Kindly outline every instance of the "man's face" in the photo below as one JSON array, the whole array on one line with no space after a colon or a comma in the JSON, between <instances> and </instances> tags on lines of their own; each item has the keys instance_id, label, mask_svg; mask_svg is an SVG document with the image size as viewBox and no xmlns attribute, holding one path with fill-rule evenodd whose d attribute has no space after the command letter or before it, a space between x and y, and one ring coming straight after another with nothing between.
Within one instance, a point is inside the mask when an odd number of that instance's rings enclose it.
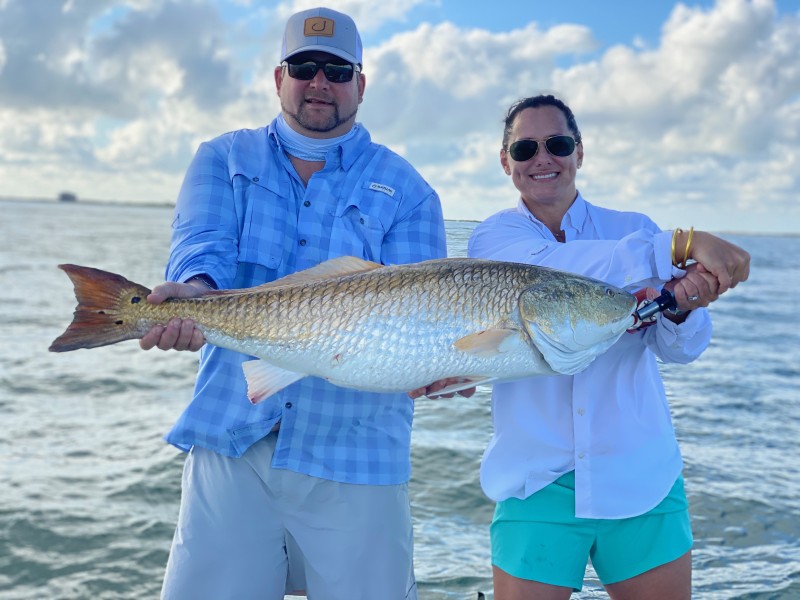
<instances>
[{"instance_id":1,"label":"man's face","mask_svg":"<svg viewBox=\"0 0 800 600\"><path fill-rule=\"evenodd\" d=\"M351 81L339 83L330 82L320 68L311 80L295 79L288 74L288 67L278 66L275 70L275 82L284 117L289 125L297 132L308 137L319 138L328 138L340 136L348 132L355 121L358 105L362 101L366 78L360 73L355 73ZM297 63L307 61L343 63L341 59L330 54L316 51L298 54L290 58L288 62Z\"/></svg>"}]
</instances>

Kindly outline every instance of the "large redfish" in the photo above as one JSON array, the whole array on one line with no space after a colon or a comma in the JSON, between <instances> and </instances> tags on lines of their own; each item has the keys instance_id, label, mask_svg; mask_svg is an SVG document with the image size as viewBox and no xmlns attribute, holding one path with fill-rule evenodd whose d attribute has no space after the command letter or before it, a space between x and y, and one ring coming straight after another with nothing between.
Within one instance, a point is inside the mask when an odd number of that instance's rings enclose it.
<instances>
[{"instance_id":1,"label":"large redfish","mask_svg":"<svg viewBox=\"0 0 800 600\"><path fill-rule=\"evenodd\" d=\"M634 322L635 296L593 279L538 266L473 259L444 259L388 267L344 256L258 287L210 292L196 299L171 299L154 306L145 301L150 290L115 274L76 265L60 265L73 282L78 303L71 325L49 348L56 352L96 347L142 337L154 324L165 324L174 317L193 319L209 343L259 358L243 364L250 400L255 403L306 376L318 376L340 386L384 393L413 390L449 377L460 381L441 393L482 384L538 375L573 374L585 368L593 359L611 346Z\"/></svg>"}]
</instances>

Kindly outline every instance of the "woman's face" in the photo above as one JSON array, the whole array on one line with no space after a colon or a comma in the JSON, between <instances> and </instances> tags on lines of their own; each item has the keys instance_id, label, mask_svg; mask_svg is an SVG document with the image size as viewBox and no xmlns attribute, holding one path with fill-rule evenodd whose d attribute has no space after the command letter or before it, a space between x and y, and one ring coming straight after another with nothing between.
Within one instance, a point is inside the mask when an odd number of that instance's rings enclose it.
<instances>
[{"instance_id":1,"label":"woman's face","mask_svg":"<svg viewBox=\"0 0 800 600\"><path fill-rule=\"evenodd\" d=\"M535 108L528 108L519 113L514 121L508 142L509 147L516 141L525 139L536 140L539 144L536 154L528 160L518 162L513 159L507 150L501 150L500 159L506 174L510 175L514 184L531 212L537 207L550 207L567 209L578 195L575 184L576 171L581 165L583 157L582 144L577 144L573 153L565 157L551 155L544 146L544 142L547 138L557 135L566 135L574 137L561 110L553 106L543 106Z\"/></svg>"}]
</instances>

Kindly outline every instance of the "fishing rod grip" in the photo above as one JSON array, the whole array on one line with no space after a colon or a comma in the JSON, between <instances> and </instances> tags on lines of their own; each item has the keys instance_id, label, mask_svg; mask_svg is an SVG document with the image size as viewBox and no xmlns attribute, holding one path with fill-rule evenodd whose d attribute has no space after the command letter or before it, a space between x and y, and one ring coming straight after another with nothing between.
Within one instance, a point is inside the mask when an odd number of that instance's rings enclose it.
<instances>
[{"instance_id":1,"label":"fishing rod grip","mask_svg":"<svg viewBox=\"0 0 800 600\"><path fill-rule=\"evenodd\" d=\"M662 290L662 294L636 312L637 317L641 322L653 316L657 313L662 312L669 309L673 309L677 307L677 303L673 294L666 290Z\"/></svg>"}]
</instances>

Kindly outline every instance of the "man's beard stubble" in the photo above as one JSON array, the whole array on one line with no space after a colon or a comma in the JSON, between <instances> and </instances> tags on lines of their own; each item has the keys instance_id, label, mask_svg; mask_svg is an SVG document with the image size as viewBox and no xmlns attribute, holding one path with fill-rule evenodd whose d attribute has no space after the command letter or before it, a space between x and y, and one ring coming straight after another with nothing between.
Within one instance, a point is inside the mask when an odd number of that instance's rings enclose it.
<instances>
[{"instance_id":1,"label":"man's beard stubble","mask_svg":"<svg viewBox=\"0 0 800 600\"><path fill-rule=\"evenodd\" d=\"M343 120L339 116L339 110L337 105L333 104L333 112L325 122L321 123L310 117L307 111L305 102L302 102L296 113L291 112L282 102L281 107L283 112L291 117L300 125L307 130L323 133L331 131L343 123L347 122L355 116L357 112L357 108Z\"/></svg>"}]
</instances>

